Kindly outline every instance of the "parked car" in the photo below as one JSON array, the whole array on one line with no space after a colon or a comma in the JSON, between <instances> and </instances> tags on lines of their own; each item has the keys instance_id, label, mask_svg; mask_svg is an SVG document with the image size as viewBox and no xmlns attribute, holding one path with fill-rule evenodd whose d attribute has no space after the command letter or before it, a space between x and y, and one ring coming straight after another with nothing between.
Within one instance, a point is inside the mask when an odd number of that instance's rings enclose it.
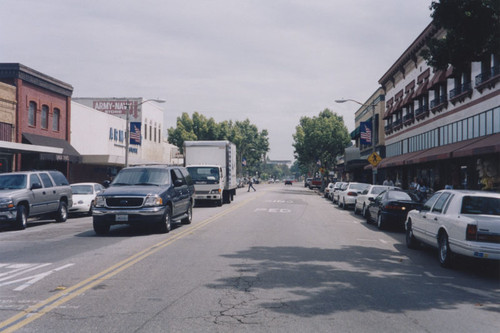
<instances>
[{"instance_id":1,"label":"parked car","mask_svg":"<svg viewBox=\"0 0 500 333\"><path fill-rule=\"evenodd\" d=\"M347 187L348 182L337 182L334 187L333 189L333 193L331 194L332 202L335 203L333 204L338 203L338 198L339 190L340 192L343 188Z\"/></svg>"},{"instance_id":2,"label":"parked car","mask_svg":"<svg viewBox=\"0 0 500 333\"><path fill-rule=\"evenodd\" d=\"M369 198L374 198L378 195L384 191L395 187L388 186L382 185L368 185L370 186L360 194L358 194L354 207L354 213L356 214L361 211L362 216L366 217L368 207L371 201L370 202Z\"/></svg>"},{"instance_id":3,"label":"parked car","mask_svg":"<svg viewBox=\"0 0 500 333\"><path fill-rule=\"evenodd\" d=\"M335 183L332 182L328 184L325 188L324 192L324 196L325 198L329 198L329 195L332 190L333 190Z\"/></svg>"},{"instance_id":4,"label":"parked car","mask_svg":"<svg viewBox=\"0 0 500 333\"><path fill-rule=\"evenodd\" d=\"M405 227L406 231L406 243L409 248L416 248L419 243L423 243L438 248L438 257L440 264L444 267L448 267L452 264L453 254L457 254L475 258L500 260L500 194L481 191L453 190L443 190L434 193L424 204L420 210L413 210L409 212Z\"/></svg>"},{"instance_id":5,"label":"parked car","mask_svg":"<svg viewBox=\"0 0 500 333\"><path fill-rule=\"evenodd\" d=\"M306 178L304 183L304 187L309 187L312 180L312 178Z\"/></svg>"},{"instance_id":6,"label":"parked car","mask_svg":"<svg viewBox=\"0 0 500 333\"><path fill-rule=\"evenodd\" d=\"M101 184L89 182L85 183L75 183L70 185L72 190L73 196L73 204L71 208L69 208L69 213L81 213L85 214L92 215L93 206L94 200L97 194L101 192L104 188Z\"/></svg>"},{"instance_id":7,"label":"parked car","mask_svg":"<svg viewBox=\"0 0 500 333\"><path fill-rule=\"evenodd\" d=\"M365 183L349 182L345 188L343 187L338 193L338 205L344 209L348 209L351 206L355 206L357 196L371 185Z\"/></svg>"},{"instance_id":8,"label":"parked car","mask_svg":"<svg viewBox=\"0 0 500 333\"><path fill-rule=\"evenodd\" d=\"M64 222L67 220L68 208L72 206L72 192L66 177L59 171L51 170L53 171L35 171L13 172L0 174L0 223L9 225L21 230L26 228L29 217L40 216L49 216L59 222Z\"/></svg>"},{"instance_id":9,"label":"parked car","mask_svg":"<svg viewBox=\"0 0 500 333\"><path fill-rule=\"evenodd\" d=\"M107 188L96 196L93 212L93 223L94 231L98 234L104 234L108 233L111 225L119 224L142 225L154 226L160 233L168 233L171 229L172 221L179 221L186 224L192 223L192 209L194 201L194 184L186 168L157 165L146 166L127 167L122 169Z\"/></svg>"},{"instance_id":10,"label":"parked car","mask_svg":"<svg viewBox=\"0 0 500 333\"><path fill-rule=\"evenodd\" d=\"M287 179L284 181L284 185L293 185L293 180L291 179Z\"/></svg>"},{"instance_id":11,"label":"parked car","mask_svg":"<svg viewBox=\"0 0 500 333\"><path fill-rule=\"evenodd\" d=\"M378 229L382 230L390 223L403 227L408 213L411 210L420 208L422 204L418 200L418 199L413 193L409 193L405 191L396 189L390 189L383 192L376 197L369 199L371 203L368 207L367 222L376 221Z\"/></svg>"}]
</instances>

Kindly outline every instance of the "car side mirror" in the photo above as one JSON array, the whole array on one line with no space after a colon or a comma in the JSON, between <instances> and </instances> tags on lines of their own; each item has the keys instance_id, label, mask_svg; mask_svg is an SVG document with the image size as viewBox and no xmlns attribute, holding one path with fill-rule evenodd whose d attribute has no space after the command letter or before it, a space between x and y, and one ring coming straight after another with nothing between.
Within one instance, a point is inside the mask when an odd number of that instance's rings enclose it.
<instances>
[{"instance_id":1,"label":"car side mirror","mask_svg":"<svg viewBox=\"0 0 500 333\"><path fill-rule=\"evenodd\" d=\"M367 199L371 202L374 202L376 200L372 197L370 197Z\"/></svg>"},{"instance_id":2,"label":"car side mirror","mask_svg":"<svg viewBox=\"0 0 500 333\"><path fill-rule=\"evenodd\" d=\"M111 182L109 180L105 180L102 184L105 188L108 188L109 187Z\"/></svg>"},{"instance_id":3,"label":"car side mirror","mask_svg":"<svg viewBox=\"0 0 500 333\"><path fill-rule=\"evenodd\" d=\"M179 187L183 185L183 184L182 180L177 179L177 180L174 181L174 187Z\"/></svg>"},{"instance_id":4,"label":"car side mirror","mask_svg":"<svg viewBox=\"0 0 500 333\"><path fill-rule=\"evenodd\" d=\"M35 189L39 189L43 187L42 186L40 183L33 183L31 186L31 190Z\"/></svg>"}]
</instances>

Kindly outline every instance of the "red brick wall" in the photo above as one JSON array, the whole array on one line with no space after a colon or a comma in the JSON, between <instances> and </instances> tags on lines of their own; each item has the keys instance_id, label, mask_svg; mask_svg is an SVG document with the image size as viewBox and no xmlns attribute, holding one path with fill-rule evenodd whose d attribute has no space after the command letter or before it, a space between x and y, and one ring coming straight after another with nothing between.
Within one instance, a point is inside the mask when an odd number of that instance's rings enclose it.
<instances>
[{"instance_id":1,"label":"red brick wall","mask_svg":"<svg viewBox=\"0 0 500 333\"><path fill-rule=\"evenodd\" d=\"M22 142L22 133L28 133L41 135L65 140L69 141L69 117L68 102L69 98L46 90L26 82L23 82L19 90L17 128L17 142ZM35 102L37 106L36 115L36 127L28 125L28 111L30 102ZM41 123L41 119L42 105L46 105L49 107L48 128L42 130ZM52 126L53 112L56 107L60 110L60 114L59 131L52 130Z\"/></svg>"}]
</instances>

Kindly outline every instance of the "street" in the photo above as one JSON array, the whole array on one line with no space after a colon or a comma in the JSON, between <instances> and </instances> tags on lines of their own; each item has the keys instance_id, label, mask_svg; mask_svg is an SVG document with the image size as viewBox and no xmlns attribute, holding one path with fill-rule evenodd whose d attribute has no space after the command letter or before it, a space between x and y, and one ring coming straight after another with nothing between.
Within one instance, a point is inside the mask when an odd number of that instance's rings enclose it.
<instances>
[{"instance_id":1,"label":"street","mask_svg":"<svg viewBox=\"0 0 500 333\"><path fill-rule=\"evenodd\" d=\"M169 234L157 234L127 226L113 226L108 236L98 236L92 231L92 217L74 217L63 223L37 221L22 231L1 230L0 238L0 332L350 332L499 332L500 290L499 266L466 260L451 269L441 268L434 249L410 250L406 248L403 230L380 231L350 210L341 210L317 193L303 187L302 182L287 186L280 184L256 184L256 192L239 189L233 203L219 207L205 205L194 208L192 225L176 225Z\"/></svg>"}]
</instances>

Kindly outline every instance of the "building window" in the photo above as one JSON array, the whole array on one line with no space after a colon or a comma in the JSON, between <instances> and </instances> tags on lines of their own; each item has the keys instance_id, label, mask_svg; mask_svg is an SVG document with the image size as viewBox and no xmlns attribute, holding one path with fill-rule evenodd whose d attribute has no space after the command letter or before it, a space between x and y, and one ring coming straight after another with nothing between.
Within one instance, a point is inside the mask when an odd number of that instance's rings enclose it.
<instances>
[{"instance_id":1,"label":"building window","mask_svg":"<svg viewBox=\"0 0 500 333\"><path fill-rule=\"evenodd\" d=\"M31 102L29 103L28 120L28 125L31 126L36 126L36 112L37 106L35 102Z\"/></svg>"},{"instance_id":2,"label":"building window","mask_svg":"<svg viewBox=\"0 0 500 333\"><path fill-rule=\"evenodd\" d=\"M57 108L55 108L53 113L52 124L52 130L55 131L59 131L60 127L60 110Z\"/></svg>"},{"instance_id":3,"label":"building window","mask_svg":"<svg viewBox=\"0 0 500 333\"><path fill-rule=\"evenodd\" d=\"M110 128L109 131L109 140L113 140L113 128Z\"/></svg>"},{"instance_id":4,"label":"building window","mask_svg":"<svg viewBox=\"0 0 500 333\"><path fill-rule=\"evenodd\" d=\"M494 133L499 133L500 131L500 106L493 111L494 112L493 117L493 122L494 126L493 129Z\"/></svg>"},{"instance_id":5,"label":"building window","mask_svg":"<svg viewBox=\"0 0 500 333\"><path fill-rule=\"evenodd\" d=\"M486 135L494 134L493 133L493 110L491 110L487 112L485 117L486 119Z\"/></svg>"},{"instance_id":6,"label":"building window","mask_svg":"<svg viewBox=\"0 0 500 333\"><path fill-rule=\"evenodd\" d=\"M147 125L145 122L144 127L144 139L147 140Z\"/></svg>"},{"instance_id":7,"label":"building window","mask_svg":"<svg viewBox=\"0 0 500 333\"><path fill-rule=\"evenodd\" d=\"M157 138L157 131L155 126L154 131L154 142L156 142Z\"/></svg>"},{"instance_id":8,"label":"building window","mask_svg":"<svg viewBox=\"0 0 500 333\"><path fill-rule=\"evenodd\" d=\"M48 129L48 119L49 107L46 105L42 105L41 122L41 127L44 129Z\"/></svg>"}]
</instances>

